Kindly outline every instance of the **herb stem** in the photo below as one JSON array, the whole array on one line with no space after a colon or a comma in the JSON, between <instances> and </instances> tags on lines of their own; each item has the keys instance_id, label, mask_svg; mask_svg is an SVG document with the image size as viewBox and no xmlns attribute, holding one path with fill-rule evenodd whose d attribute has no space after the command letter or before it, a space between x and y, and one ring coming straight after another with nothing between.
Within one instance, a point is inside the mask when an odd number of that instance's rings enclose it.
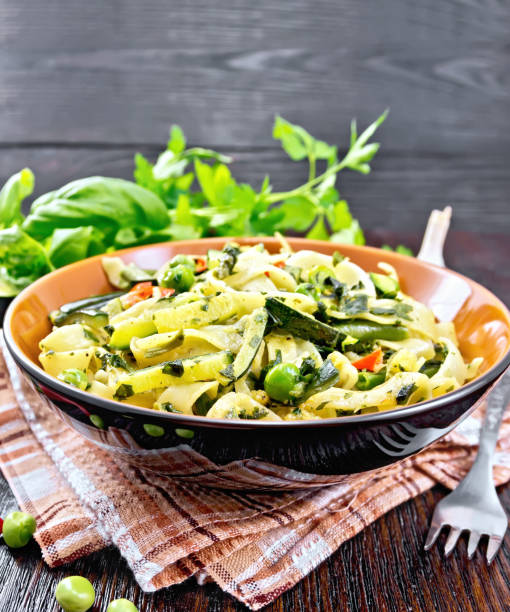
<instances>
[{"instance_id":1,"label":"herb stem","mask_svg":"<svg viewBox=\"0 0 510 612\"><path fill-rule=\"evenodd\" d=\"M346 157L336 164L326 169L323 173L300 186L292 190L285 192L273 193L266 197L266 203L272 204L291 197L302 194L311 188L320 183L331 175L337 173L345 167Z\"/></svg>"}]
</instances>

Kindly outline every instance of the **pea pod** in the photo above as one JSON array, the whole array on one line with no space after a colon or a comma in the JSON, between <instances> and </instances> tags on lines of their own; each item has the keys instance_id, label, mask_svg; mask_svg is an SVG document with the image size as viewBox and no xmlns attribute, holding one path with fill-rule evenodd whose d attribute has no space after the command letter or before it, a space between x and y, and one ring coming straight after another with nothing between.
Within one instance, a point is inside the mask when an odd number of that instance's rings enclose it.
<instances>
[{"instance_id":1,"label":"pea pod","mask_svg":"<svg viewBox=\"0 0 510 612\"><path fill-rule=\"evenodd\" d=\"M394 341L402 340L408 337L409 333L406 327L399 325L384 325L370 321L352 320L339 323L335 325L336 329L346 336L350 336L356 338L360 341L368 341L380 339Z\"/></svg>"}]
</instances>

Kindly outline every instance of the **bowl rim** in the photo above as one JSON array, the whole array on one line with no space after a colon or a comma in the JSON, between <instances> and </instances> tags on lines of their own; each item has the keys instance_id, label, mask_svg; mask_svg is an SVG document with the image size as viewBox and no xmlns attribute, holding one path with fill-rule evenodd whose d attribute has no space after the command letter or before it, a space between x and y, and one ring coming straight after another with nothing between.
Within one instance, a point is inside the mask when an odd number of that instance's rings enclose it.
<instances>
[{"instance_id":1,"label":"bowl rim","mask_svg":"<svg viewBox=\"0 0 510 612\"><path fill-rule=\"evenodd\" d=\"M92 260L99 260L105 256L104 253L72 263L53 271L37 280L19 293L9 305L5 314L3 329L5 342L10 354L19 366L52 389L77 401L94 404L107 411L148 418L157 416L158 420L164 419L178 427L183 425L207 428L232 429L317 428L355 425L381 421L398 420L441 408L463 399L482 388L491 384L510 364L510 348L487 372L455 390L440 396L419 403L379 412L313 420L293 421L262 421L215 419L199 416L163 412L103 398L86 392L58 380L50 375L24 355L14 339L11 327L12 318L17 305L23 298L26 291L43 284L49 277L64 273L71 268L78 268L87 264ZM277 245L281 243L275 237L218 237L156 243L132 247L109 253L108 256L124 256L139 250L176 245L192 250L193 244L215 244L219 241L234 241L246 244L256 244L260 242ZM477 282L453 270L416 259L413 260L417 265L442 271L456 276L471 285L475 285L478 291L488 294L498 302L510 325L510 311L496 295ZM371 251L378 254L382 257L397 260L408 260L408 256L365 245L343 245L339 244L337 248L347 247L355 252ZM306 242L312 249L327 245L331 250L332 242L295 237L287 237L291 246L294 241Z\"/></svg>"}]
</instances>

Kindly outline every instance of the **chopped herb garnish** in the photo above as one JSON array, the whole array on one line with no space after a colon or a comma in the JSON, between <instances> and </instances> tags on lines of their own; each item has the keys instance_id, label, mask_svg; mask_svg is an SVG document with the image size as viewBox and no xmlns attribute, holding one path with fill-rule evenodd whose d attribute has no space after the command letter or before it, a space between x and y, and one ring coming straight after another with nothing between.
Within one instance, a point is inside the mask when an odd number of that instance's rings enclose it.
<instances>
[{"instance_id":1,"label":"chopped herb garnish","mask_svg":"<svg viewBox=\"0 0 510 612\"><path fill-rule=\"evenodd\" d=\"M368 311L368 296L364 294L354 296L350 297L346 297L341 305L341 311L350 316L352 316Z\"/></svg>"},{"instance_id":2,"label":"chopped herb garnish","mask_svg":"<svg viewBox=\"0 0 510 612\"><path fill-rule=\"evenodd\" d=\"M101 365L102 369L107 369L107 367L121 368L128 371L131 369L127 363L120 355L113 353L101 353L97 350L96 355L101 361Z\"/></svg>"},{"instance_id":3,"label":"chopped herb garnish","mask_svg":"<svg viewBox=\"0 0 510 612\"><path fill-rule=\"evenodd\" d=\"M402 319L411 320L413 319L408 314L414 309L411 305L399 302L396 302L394 307L373 307L370 309L370 313L376 315L391 315L396 316Z\"/></svg>"},{"instance_id":4,"label":"chopped herb garnish","mask_svg":"<svg viewBox=\"0 0 510 612\"><path fill-rule=\"evenodd\" d=\"M122 383L117 389L114 395L115 399L125 399L135 394L134 393L132 386L128 384Z\"/></svg>"},{"instance_id":5,"label":"chopped herb garnish","mask_svg":"<svg viewBox=\"0 0 510 612\"><path fill-rule=\"evenodd\" d=\"M401 405L406 403L411 395L416 389L417 387L415 383L411 383L411 384L403 386L398 392L396 396L397 404Z\"/></svg>"},{"instance_id":6,"label":"chopped herb garnish","mask_svg":"<svg viewBox=\"0 0 510 612\"><path fill-rule=\"evenodd\" d=\"M267 409L256 406L251 412L246 410L247 409L242 409L238 411L238 418L248 420L258 420L263 418L268 415L269 411Z\"/></svg>"},{"instance_id":7,"label":"chopped herb garnish","mask_svg":"<svg viewBox=\"0 0 510 612\"><path fill-rule=\"evenodd\" d=\"M172 413L177 413L182 414L182 411L175 408L171 402L165 402L160 405L161 409L161 410Z\"/></svg>"},{"instance_id":8,"label":"chopped herb garnish","mask_svg":"<svg viewBox=\"0 0 510 612\"><path fill-rule=\"evenodd\" d=\"M169 374L173 376L180 377L184 374L184 368L182 360L178 359L173 361L167 362L163 365L162 372L165 374Z\"/></svg>"}]
</instances>

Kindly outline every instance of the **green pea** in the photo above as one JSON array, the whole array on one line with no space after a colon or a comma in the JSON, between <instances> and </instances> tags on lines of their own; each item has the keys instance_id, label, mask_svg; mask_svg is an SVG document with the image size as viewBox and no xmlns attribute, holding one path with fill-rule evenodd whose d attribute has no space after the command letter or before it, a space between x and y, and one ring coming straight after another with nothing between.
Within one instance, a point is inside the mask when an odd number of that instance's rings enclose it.
<instances>
[{"instance_id":1,"label":"green pea","mask_svg":"<svg viewBox=\"0 0 510 612\"><path fill-rule=\"evenodd\" d=\"M27 545L36 529L36 522L33 516L27 513L19 511L13 511L6 516L3 523L2 533L5 543L11 548L20 548Z\"/></svg>"},{"instance_id":2,"label":"green pea","mask_svg":"<svg viewBox=\"0 0 510 612\"><path fill-rule=\"evenodd\" d=\"M59 582L55 591L55 598L65 612L86 612L93 605L95 598L95 591L90 581L83 577L79 576L68 576Z\"/></svg>"},{"instance_id":3,"label":"green pea","mask_svg":"<svg viewBox=\"0 0 510 612\"><path fill-rule=\"evenodd\" d=\"M89 418L92 423L92 424L101 429L104 429L105 427L104 421L101 416L94 414L90 414Z\"/></svg>"},{"instance_id":4,"label":"green pea","mask_svg":"<svg viewBox=\"0 0 510 612\"><path fill-rule=\"evenodd\" d=\"M194 436L194 431L188 429L184 429L176 428L175 431L176 435L183 438L188 439L192 439Z\"/></svg>"},{"instance_id":5,"label":"green pea","mask_svg":"<svg viewBox=\"0 0 510 612\"><path fill-rule=\"evenodd\" d=\"M178 265L183 265L189 267L194 271L195 269L195 263L192 258L186 255L180 254L174 257L169 264L170 267L174 267Z\"/></svg>"},{"instance_id":6,"label":"green pea","mask_svg":"<svg viewBox=\"0 0 510 612\"><path fill-rule=\"evenodd\" d=\"M165 288L172 288L179 292L184 292L189 290L195 282L195 278L193 270L188 266L181 264L169 268L164 274L159 284Z\"/></svg>"},{"instance_id":7,"label":"green pea","mask_svg":"<svg viewBox=\"0 0 510 612\"><path fill-rule=\"evenodd\" d=\"M58 379L68 384L75 386L80 389L85 390L89 384L88 379L86 373L82 370L73 368L63 370L58 376Z\"/></svg>"},{"instance_id":8,"label":"green pea","mask_svg":"<svg viewBox=\"0 0 510 612\"><path fill-rule=\"evenodd\" d=\"M165 431L163 427L157 425L149 424L144 424L143 427L146 433L151 436L154 437L160 437L164 435Z\"/></svg>"},{"instance_id":9,"label":"green pea","mask_svg":"<svg viewBox=\"0 0 510 612\"><path fill-rule=\"evenodd\" d=\"M269 370L264 380L264 389L270 397L278 401L286 401L292 399L292 393L299 382L300 378L300 372L296 365L289 363L282 363L275 366Z\"/></svg>"},{"instance_id":10,"label":"green pea","mask_svg":"<svg viewBox=\"0 0 510 612\"><path fill-rule=\"evenodd\" d=\"M108 606L106 612L139 612L138 608L130 601L124 598L120 598L122 599L117 599L112 601Z\"/></svg>"}]
</instances>

